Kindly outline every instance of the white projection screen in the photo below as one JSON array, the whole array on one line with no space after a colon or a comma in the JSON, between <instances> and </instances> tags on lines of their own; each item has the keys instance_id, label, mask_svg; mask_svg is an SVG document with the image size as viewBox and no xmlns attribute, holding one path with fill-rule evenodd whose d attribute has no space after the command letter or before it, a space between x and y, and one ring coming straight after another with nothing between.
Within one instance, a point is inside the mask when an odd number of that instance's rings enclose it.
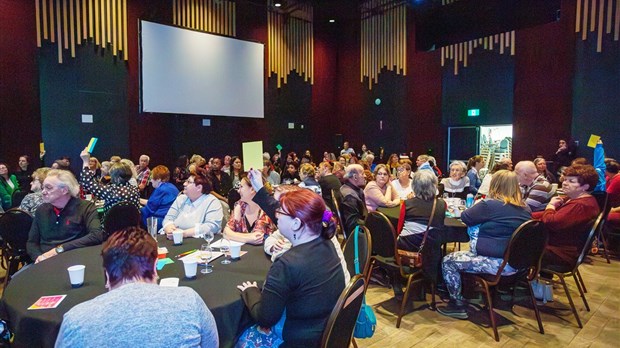
<instances>
[{"instance_id":1,"label":"white projection screen","mask_svg":"<svg viewBox=\"0 0 620 348\"><path fill-rule=\"evenodd\" d=\"M264 44L224 37L141 20L140 42L141 46L141 112L264 118Z\"/></svg>"}]
</instances>

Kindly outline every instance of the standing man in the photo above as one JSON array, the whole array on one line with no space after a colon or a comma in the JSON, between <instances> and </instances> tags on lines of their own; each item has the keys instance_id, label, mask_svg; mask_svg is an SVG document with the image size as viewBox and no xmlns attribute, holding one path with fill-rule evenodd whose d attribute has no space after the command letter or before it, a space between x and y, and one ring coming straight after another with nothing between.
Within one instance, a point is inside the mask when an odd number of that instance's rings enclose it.
<instances>
[{"instance_id":1,"label":"standing man","mask_svg":"<svg viewBox=\"0 0 620 348\"><path fill-rule=\"evenodd\" d=\"M547 180L544 175L539 174L535 165L532 161L521 161L515 166L515 170L523 196L525 202L531 210L533 212L545 210L545 208L550 200L551 185Z\"/></svg>"},{"instance_id":2,"label":"standing man","mask_svg":"<svg viewBox=\"0 0 620 348\"><path fill-rule=\"evenodd\" d=\"M146 155L141 155L139 159L139 163L136 167L138 187L140 194L140 198L147 198L147 194L146 189L150 181L150 170L148 166L150 161L150 157Z\"/></svg>"},{"instance_id":3,"label":"standing man","mask_svg":"<svg viewBox=\"0 0 620 348\"><path fill-rule=\"evenodd\" d=\"M355 153L354 149L349 147L349 142L347 141L346 140L343 144L343 148L340 153L340 155L344 155L346 154L350 156L355 155Z\"/></svg>"},{"instance_id":4,"label":"standing man","mask_svg":"<svg viewBox=\"0 0 620 348\"><path fill-rule=\"evenodd\" d=\"M30 230L27 245L28 255L37 263L68 250L99 244L104 240L104 233L101 227L97 209L93 203L79 198L80 187L72 173L67 170L49 170L42 188L42 198L44 203L38 208Z\"/></svg>"},{"instance_id":5,"label":"standing man","mask_svg":"<svg viewBox=\"0 0 620 348\"><path fill-rule=\"evenodd\" d=\"M341 186L340 191L342 198L342 205L341 207L343 222L347 235L353 232L353 231L357 225L363 225L365 219L368 213L365 202L365 198L363 188L366 182L363 172L365 171L362 166L358 164L352 164L347 166L345 172L345 183Z\"/></svg>"}]
</instances>

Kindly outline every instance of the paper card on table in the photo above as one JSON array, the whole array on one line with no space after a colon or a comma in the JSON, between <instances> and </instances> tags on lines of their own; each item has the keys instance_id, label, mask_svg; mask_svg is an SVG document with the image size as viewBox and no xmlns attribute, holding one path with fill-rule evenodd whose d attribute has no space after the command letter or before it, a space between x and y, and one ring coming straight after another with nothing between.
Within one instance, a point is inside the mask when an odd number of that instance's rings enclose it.
<instances>
[{"instance_id":1,"label":"paper card on table","mask_svg":"<svg viewBox=\"0 0 620 348\"><path fill-rule=\"evenodd\" d=\"M591 134L591 135L587 144L588 147L595 148L598 142L601 138L601 137L597 135Z\"/></svg>"},{"instance_id":2,"label":"paper card on table","mask_svg":"<svg viewBox=\"0 0 620 348\"><path fill-rule=\"evenodd\" d=\"M205 262L201 259L201 255L205 252L201 251L196 252L183 257L178 260L182 261L186 260L190 261L194 261L198 263L203 263ZM223 255L223 253L218 251L212 251L212 255L208 262L212 262L211 261L216 259Z\"/></svg>"},{"instance_id":3,"label":"paper card on table","mask_svg":"<svg viewBox=\"0 0 620 348\"><path fill-rule=\"evenodd\" d=\"M242 143L243 156L244 170L248 171L250 169L257 169L262 170L263 166L263 145L262 141L257 141L251 142Z\"/></svg>"},{"instance_id":4,"label":"paper card on table","mask_svg":"<svg viewBox=\"0 0 620 348\"><path fill-rule=\"evenodd\" d=\"M38 299L35 303L28 308L28 310L50 309L55 308L62 302L67 295L54 295L50 296L43 296Z\"/></svg>"},{"instance_id":5,"label":"paper card on table","mask_svg":"<svg viewBox=\"0 0 620 348\"><path fill-rule=\"evenodd\" d=\"M212 243L211 242L211 247L216 248L220 248L224 239L221 239L217 241ZM234 241L229 241L229 245L232 246L242 246L246 243Z\"/></svg>"},{"instance_id":6,"label":"paper card on table","mask_svg":"<svg viewBox=\"0 0 620 348\"><path fill-rule=\"evenodd\" d=\"M41 142L40 145L40 153L45 152L45 149L44 142Z\"/></svg>"},{"instance_id":7,"label":"paper card on table","mask_svg":"<svg viewBox=\"0 0 620 348\"><path fill-rule=\"evenodd\" d=\"M179 282L179 278L173 277L169 277L171 278L164 278L160 280L160 284L159 285L163 287L178 287Z\"/></svg>"},{"instance_id":8,"label":"paper card on table","mask_svg":"<svg viewBox=\"0 0 620 348\"><path fill-rule=\"evenodd\" d=\"M163 259L159 259L157 262L157 270L162 270L165 265L172 263L174 263L175 262L171 259L169 258L165 258Z\"/></svg>"},{"instance_id":9,"label":"paper card on table","mask_svg":"<svg viewBox=\"0 0 620 348\"><path fill-rule=\"evenodd\" d=\"M98 138L94 137L93 136L90 140L88 145L87 146L87 151L92 154L94 150L94 148L98 140Z\"/></svg>"},{"instance_id":10,"label":"paper card on table","mask_svg":"<svg viewBox=\"0 0 620 348\"><path fill-rule=\"evenodd\" d=\"M167 254L168 252L168 251L167 247L158 247L158 254Z\"/></svg>"}]
</instances>

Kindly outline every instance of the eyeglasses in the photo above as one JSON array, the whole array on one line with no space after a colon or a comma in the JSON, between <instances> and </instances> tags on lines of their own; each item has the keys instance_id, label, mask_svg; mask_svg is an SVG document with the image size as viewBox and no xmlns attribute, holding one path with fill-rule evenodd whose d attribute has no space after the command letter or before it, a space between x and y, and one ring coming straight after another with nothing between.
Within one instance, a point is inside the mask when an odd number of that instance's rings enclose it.
<instances>
[{"instance_id":1,"label":"eyeglasses","mask_svg":"<svg viewBox=\"0 0 620 348\"><path fill-rule=\"evenodd\" d=\"M296 216L292 214L286 212L280 209L277 209L275 212L276 215L283 215L288 216L292 218L296 218Z\"/></svg>"},{"instance_id":2,"label":"eyeglasses","mask_svg":"<svg viewBox=\"0 0 620 348\"><path fill-rule=\"evenodd\" d=\"M390 175L386 172L379 172L375 175L378 176L387 176Z\"/></svg>"},{"instance_id":3,"label":"eyeglasses","mask_svg":"<svg viewBox=\"0 0 620 348\"><path fill-rule=\"evenodd\" d=\"M409 170L403 167L399 167L401 168L397 168L397 172L400 172L398 173L402 172L407 171Z\"/></svg>"}]
</instances>

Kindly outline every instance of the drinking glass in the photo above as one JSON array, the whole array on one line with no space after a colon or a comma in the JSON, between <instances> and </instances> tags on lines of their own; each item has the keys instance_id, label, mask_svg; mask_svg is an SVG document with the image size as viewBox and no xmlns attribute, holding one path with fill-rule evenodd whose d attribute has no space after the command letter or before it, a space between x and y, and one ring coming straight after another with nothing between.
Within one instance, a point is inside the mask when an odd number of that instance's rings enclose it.
<instances>
[{"instance_id":1,"label":"drinking glass","mask_svg":"<svg viewBox=\"0 0 620 348\"><path fill-rule=\"evenodd\" d=\"M212 272L212 269L210 265L209 266L209 261L212 256L212 253L211 248L209 244L202 244L200 250L201 253L200 258L203 263L204 261L204 267L205 268L200 271L202 274L207 274Z\"/></svg>"},{"instance_id":2,"label":"drinking glass","mask_svg":"<svg viewBox=\"0 0 620 348\"><path fill-rule=\"evenodd\" d=\"M230 258L230 242L226 239L225 238L221 240L220 251L224 254L224 258L221 262L221 264L229 264L231 263Z\"/></svg>"},{"instance_id":3,"label":"drinking glass","mask_svg":"<svg viewBox=\"0 0 620 348\"><path fill-rule=\"evenodd\" d=\"M214 238L214 235L212 231L210 230L206 230L204 231L203 232L203 237L209 246L210 249L210 245Z\"/></svg>"}]
</instances>

